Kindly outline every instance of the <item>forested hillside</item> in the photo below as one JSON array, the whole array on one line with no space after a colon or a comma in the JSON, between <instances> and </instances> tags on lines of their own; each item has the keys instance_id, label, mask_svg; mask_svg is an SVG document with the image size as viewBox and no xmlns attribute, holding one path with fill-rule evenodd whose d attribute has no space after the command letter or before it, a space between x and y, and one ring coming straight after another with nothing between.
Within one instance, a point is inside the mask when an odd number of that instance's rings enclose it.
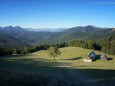
<instances>
[{"instance_id":1,"label":"forested hillside","mask_svg":"<svg viewBox=\"0 0 115 86\"><path fill-rule=\"evenodd\" d=\"M49 46L54 45L60 47L64 47L73 46L86 48L91 49L99 50L106 53L110 54L115 55L115 36L115 30L111 28L101 28L93 26L80 27L76 27L64 30L63 32L49 32L43 31L45 32L37 31L39 32L34 31L30 31L24 28L18 27L20 26L16 27L8 26L10 27L0 27L0 43L1 55L5 55L8 51L8 54L18 53L19 54L29 53L37 51L43 49L47 49Z\"/></svg>"},{"instance_id":2,"label":"forested hillside","mask_svg":"<svg viewBox=\"0 0 115 86\"><path fill-rule=\"evenodd\" d=\"M115 30L114 30L111 28L103 28L92 26L87 26L83 27L79 26L80 27L75 27L63 30L62 32L54 32L38 31L39 32L33 31L29 31L29 29L18 27L20 26L15 27L10 26L6 27L0 27L0 43L1 41L0 45L2 46L5 42L6 45L6 40L8 44L13 44L9 42L12 42L13 40L13 43L18 45L17 46L21 45L20 43L23 43L29 45L42 44L49 43L54 44L61 43L73 40L98 40L103 39L108 37L112 34L115 34ZM2 36L7 35L4 37ZM12 41L8 40L11 39ZM15 42L16 40L16 43ZM19 42L19 45L18 44Z\"/></svg>"}]
</instances>

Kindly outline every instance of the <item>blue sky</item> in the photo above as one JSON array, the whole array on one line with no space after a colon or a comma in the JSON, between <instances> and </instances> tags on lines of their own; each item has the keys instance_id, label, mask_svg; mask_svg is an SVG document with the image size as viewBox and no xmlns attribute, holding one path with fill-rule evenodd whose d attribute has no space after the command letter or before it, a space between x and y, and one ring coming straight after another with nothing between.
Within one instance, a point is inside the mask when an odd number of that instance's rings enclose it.
<instances>
[{"instance_id":1,"label":"blue sky","mask_svg":"<svg viewBox=\"0 0 115 86\"><path fill-rule=\"evenodd\" d=\"M67 28L71 27L80 26L92 25L102 27L115 27L115 0L0 0L0 26L19 26L29 28ZM100 2L104 2L104 3L98 3ZM104 4L105 2L106 4Z\"/></svg>"}]
</instances>

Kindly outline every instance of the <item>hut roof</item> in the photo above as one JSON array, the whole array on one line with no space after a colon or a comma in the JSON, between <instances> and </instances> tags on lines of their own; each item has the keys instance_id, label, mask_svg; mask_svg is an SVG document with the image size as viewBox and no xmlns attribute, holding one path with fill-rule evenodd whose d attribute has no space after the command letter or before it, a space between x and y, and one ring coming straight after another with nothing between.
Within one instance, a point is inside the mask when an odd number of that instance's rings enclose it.
<instances>
[{"instance_id":1,"label":"hut roof","mask_svg":"<svg viewBox=\"0 0 115 86\"><path fill-rule=\"evenodd\" d=\"M93 51L87 55L84 59L84 61L87 60L89 61L90 59L90 62L94 60L96 56L96 55Z\"/></svg>"},{"instance_id":2,"label":"hut roof","mask_svg":"<svg viewBox=\"0 0 115 86\"><path fill-rule=\"evenodd\" d=\"M96 57L96 55L93 51L89 54L87 55L92 58Z\"/></svg>"}]
</instances>

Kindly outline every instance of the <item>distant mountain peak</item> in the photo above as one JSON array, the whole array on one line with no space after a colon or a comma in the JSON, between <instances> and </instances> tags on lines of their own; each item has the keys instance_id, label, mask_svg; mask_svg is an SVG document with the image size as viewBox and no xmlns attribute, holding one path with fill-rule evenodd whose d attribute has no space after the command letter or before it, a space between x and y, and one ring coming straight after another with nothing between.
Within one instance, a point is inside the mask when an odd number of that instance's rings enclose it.
<instances>
[{"instance_id":1,"label":"distant mountain peak","mask_svg":"<svg viewBox=\"0 0 115 86\"><path fill-rule=\"evenodd\" d=\"M88 25L83 27L90 27L95 28L97 26L92 25Z\"/></svg>"},{"instance_id":2,"label":"distant mountain peak","mask_svg":"<svg viewBox=\"0 0 115 86\"><path fill-rule=\"evenodd\" d=\"M7 27L2 27L5 28L22 28L19 26L5 26Z\"/></svg>"},{"instance_id":3,"label":"distant mountain peak","mask_svg":"<svg viewBox=\"0 0 115 86\"><path fill-rule=\"evenodd\" d=\"M16 26L16 28L22 28L20 26Z\"/></svg>"},{"instance_id":4,"label":"distant mountain peak","mask_svg":"<svg viewBox=\"0 0 115 86\"><path fill-rule=\"evenodd\" d=\"M71 28L66 30L67 33L80 32L94 32L100 29L101 28L91 25L87 25L89 26L79 26Z\"/></svg>"},{"instance_id":5,"label":"distant mountain peak","mask_svg":"<svg viewBox=\"0 0 115 86\"><path fill-rule=\"evenodd\" d=\"M15 32L24 31L26 30L27 31L26 29L19 26L14 26L16 27L12 26L7 26L5 27L1 27L0 30L7 31L12 31L10 32L17 31Z\"/></svg>"},{"instance_id":6,"label":"distant mountain peak","mask_svg":"<svg viewBox=\"0 0 115 86\"><path fill-rule=\"evenodd\" d=\"M2 27L5 28L13 28L13 26L5 26L7 27Z\"/></svg>"}]
</instances>

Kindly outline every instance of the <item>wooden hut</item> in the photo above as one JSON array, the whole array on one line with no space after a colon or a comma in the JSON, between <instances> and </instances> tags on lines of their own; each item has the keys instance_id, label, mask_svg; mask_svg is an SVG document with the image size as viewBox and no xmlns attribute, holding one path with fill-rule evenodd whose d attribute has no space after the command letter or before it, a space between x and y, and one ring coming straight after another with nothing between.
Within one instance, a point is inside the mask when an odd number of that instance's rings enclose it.
<instances>
[{"instance_id":1,"label":"wooden hut","mask_svg":"<svg viewBox=\"0 0 115 86\"><path fill-rule=\"evenodd\" d=\"M84 62L92 62L96 57L96 55L93 51L87 55L84 59Z\"/></svg>"},{"instance_id":2,"label":"wooden hut","mask_svg":"<svg viewBox=\"0 0 115 86\"><path fill-rule=\"evenodd\" d=\"M101 54L100 59L108 61L107 60L107 56L105 54Z\"/></svg>"}]
</instances>

